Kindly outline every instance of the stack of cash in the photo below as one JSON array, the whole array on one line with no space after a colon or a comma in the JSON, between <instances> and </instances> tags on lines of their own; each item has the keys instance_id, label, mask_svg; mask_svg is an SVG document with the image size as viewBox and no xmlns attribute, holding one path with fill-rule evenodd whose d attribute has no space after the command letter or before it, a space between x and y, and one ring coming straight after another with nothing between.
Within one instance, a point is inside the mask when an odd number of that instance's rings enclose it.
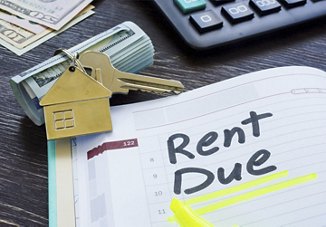
<instances>
[{"instance_id":1,"label":"stack of cash","mask_svg":"<svg viewBox=\"0 0 326 227\"><path fill-rule=\"evenodd\" d=\"M71 0L67 1L63 0L0 0L0 44L18 55L21 55L72 26L93 14L94 6L90 5L92 0Z\"/></svg>"},{"instance_id":2,"label":"stack of cash","mask_svg":"<svg viewBox=\"0 0 326 227\"><path fill-rule=\"evenodd\" d=\"M153 63L154 48L150 39L137 25L131 22L125 22L117 26L93 37L67 50L72 54L84 52L88 50L100 51L108 55L114 67L122 71L131 72L137 72ZM41 126L44 122L42 107L39 106L39 101L47 92L52 86L56 80L67 68L71 64L71 60L64 54L59 54L12 78L10 82L12 89L17 100L27 115L36 124Z\"/></svg>"}]
</instances>

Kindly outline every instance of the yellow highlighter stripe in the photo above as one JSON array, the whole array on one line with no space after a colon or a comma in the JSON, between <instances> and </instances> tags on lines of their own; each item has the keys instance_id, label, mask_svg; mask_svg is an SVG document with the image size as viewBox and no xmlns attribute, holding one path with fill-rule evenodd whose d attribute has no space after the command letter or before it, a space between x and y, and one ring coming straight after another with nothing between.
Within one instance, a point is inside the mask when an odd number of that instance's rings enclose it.
<instances>
[{"instance_id":1,"label":"yellow highlighter stripe","mask_svg":"<svg viewBox=\"0 0 326 227\"><path fill-rule=\"evenodd\" d=\"M175 216L173 217L177 218L174 220L177 221L180 226L181 227L213 227L214 225L205 220L198 215L196 215L192 209L181 201L175 198L173 198L171 202L170 209L174 212Z\"/></svg>"},{"instance_id":2,"label":"yellow highlighter stripe","mask_svg":"<svg viewBox=\"0 0 326 227\"><path fill-rule=\"evenodd\" d=\"M241 191L254 187L258 186L265 183L284 177L288 177L288 170L280 172L277 173L262 177L258 179L248 182L235 186L217 191L207 194L189 199L185 201L185 204L189 205L193 204L200 203L214 199L221 197Z\"/></svg>"},{"instance_id":3,"label":"yellow highlighter stripe","mask_svg":"<svg viewBox=\"0 0 326 227\"><path fill-rule=\"evenodd\" d=\"M250 192L244 193L234 197L217 202L195 210L196 215L201 215L215 211L225 207L229 206L245 201L253 199L260 196L264 195L284 189L291 187L311 181L317 178L317 174L315 173L299 177L286 181L269 186L264 187Z\"/></svg>"}]
</instances>

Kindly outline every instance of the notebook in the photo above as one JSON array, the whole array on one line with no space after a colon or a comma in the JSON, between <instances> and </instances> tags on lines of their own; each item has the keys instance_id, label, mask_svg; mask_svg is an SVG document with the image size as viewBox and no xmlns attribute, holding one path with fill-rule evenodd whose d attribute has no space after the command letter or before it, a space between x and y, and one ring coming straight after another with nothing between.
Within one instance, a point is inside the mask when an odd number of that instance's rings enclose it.
<instances>
[{"instance_id":1,"label":"notebook","mask_svg":"<svg viewBox=\"0 0 326 227\"><path fill-rule=\"evenodd\" d=\"M317 69L299 66L289 66L254 72L170 97L111 108L113 132L80 137L73 140L70 159L73 171L71 182L73 186L73 209L76 226L110 226L115 227L126 226L141 227L152 226L157 227L180 226L170 207L172 198L178 198L191 208L195 214L216 226L326 226L326 220L326 79L326 73ZM56 203L66 198L57 195L55 199Z\"/></svg>"}]
</instances>

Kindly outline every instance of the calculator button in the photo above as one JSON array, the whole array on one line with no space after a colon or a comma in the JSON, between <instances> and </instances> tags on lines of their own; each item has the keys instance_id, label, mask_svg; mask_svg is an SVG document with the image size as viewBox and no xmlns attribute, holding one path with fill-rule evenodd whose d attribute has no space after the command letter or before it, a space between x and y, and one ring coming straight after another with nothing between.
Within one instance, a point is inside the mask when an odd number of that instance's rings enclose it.
<instances>
[{"instance_id":1,"label":"calculator button","mask_svg":"<svg viewBox=\"0 0 326 227\"><path fill-rule=\"evenodd\" d=\"M223 22L222 19L211 10L206 11L197 13L191 15L189 19L191 22L197 29L200 33L202 33L220 28L223 26Z\"/></svg>"},{"instance_id":2,"label":"calculator button","mask_svg":"<svg viewBox=\"0 0 326 227\"><path fill-rule=\"evenodd\" d=\"M283 2L284 4L287 8L290 8L304 5L306 4L306 0L281 0L282 4Z\"/></svg>"},{"instance_id":3,"label":"calculator button","mask_svg":"<svg viewBox=\"0 0 326 227\"><path fill-rule=\"evenodd\" d=\"M228 3L235 1L236 0L210 0L211 2L218 5Z\"/></svg>"},{"instance_id":4,"label":"calculator button","mask_svg":"<svg viewBox=\"0 0 326 227\"><path fill-rule=\"evenodd\" d=\"M174 0L174 2L178 7L184 14L192 12L199 10L205 9L206 5L206 1L204 0Z\"/></svg>"},{"instance_id":5,"label":"calculator button","mask_svg":"<svg viewBox=\"0 0 326 227\"><path fill-rule=\"evenodd\" d=\"M275 0L250 0L250 5L261 15L265 15L277 12L281 10L281 6L279 2Z\"/></svg>"},{"instance_id":6,"label":"calculator button","mask_svg":"<svg viewBox=\"0 0 326 227\"><path fill-rule=\"evenodd\" d=\"M252 11L246 4L242 3L238 3L234 4L225 6L222 7L222 12L226 17L228 19L232 22L230 23L236 23L252 19L254 16L254 15Z\"/></svg>"}]
</instances>

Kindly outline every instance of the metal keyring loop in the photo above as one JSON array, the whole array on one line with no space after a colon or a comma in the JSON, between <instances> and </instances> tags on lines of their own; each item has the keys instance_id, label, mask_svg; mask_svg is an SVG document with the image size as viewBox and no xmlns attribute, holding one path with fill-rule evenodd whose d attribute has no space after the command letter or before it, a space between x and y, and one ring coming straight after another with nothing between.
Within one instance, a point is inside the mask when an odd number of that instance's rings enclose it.
<instances>
[{"instance_id":1,"label":"metal keyring loop","mask_svg":"<svg viewBox=\"0 0 326 227\"><path fill-rule=\"evenodd\" d=\"M70 53L67 49L64 49L60 48L55 51L54 55L56 55L60 53L64 53L69 59L71 59L75 67L77 67L85 73L86 73L86 72L80 61L78 60L79 54L77 51L75 54Z\"/></svg>"}]
</instances>

